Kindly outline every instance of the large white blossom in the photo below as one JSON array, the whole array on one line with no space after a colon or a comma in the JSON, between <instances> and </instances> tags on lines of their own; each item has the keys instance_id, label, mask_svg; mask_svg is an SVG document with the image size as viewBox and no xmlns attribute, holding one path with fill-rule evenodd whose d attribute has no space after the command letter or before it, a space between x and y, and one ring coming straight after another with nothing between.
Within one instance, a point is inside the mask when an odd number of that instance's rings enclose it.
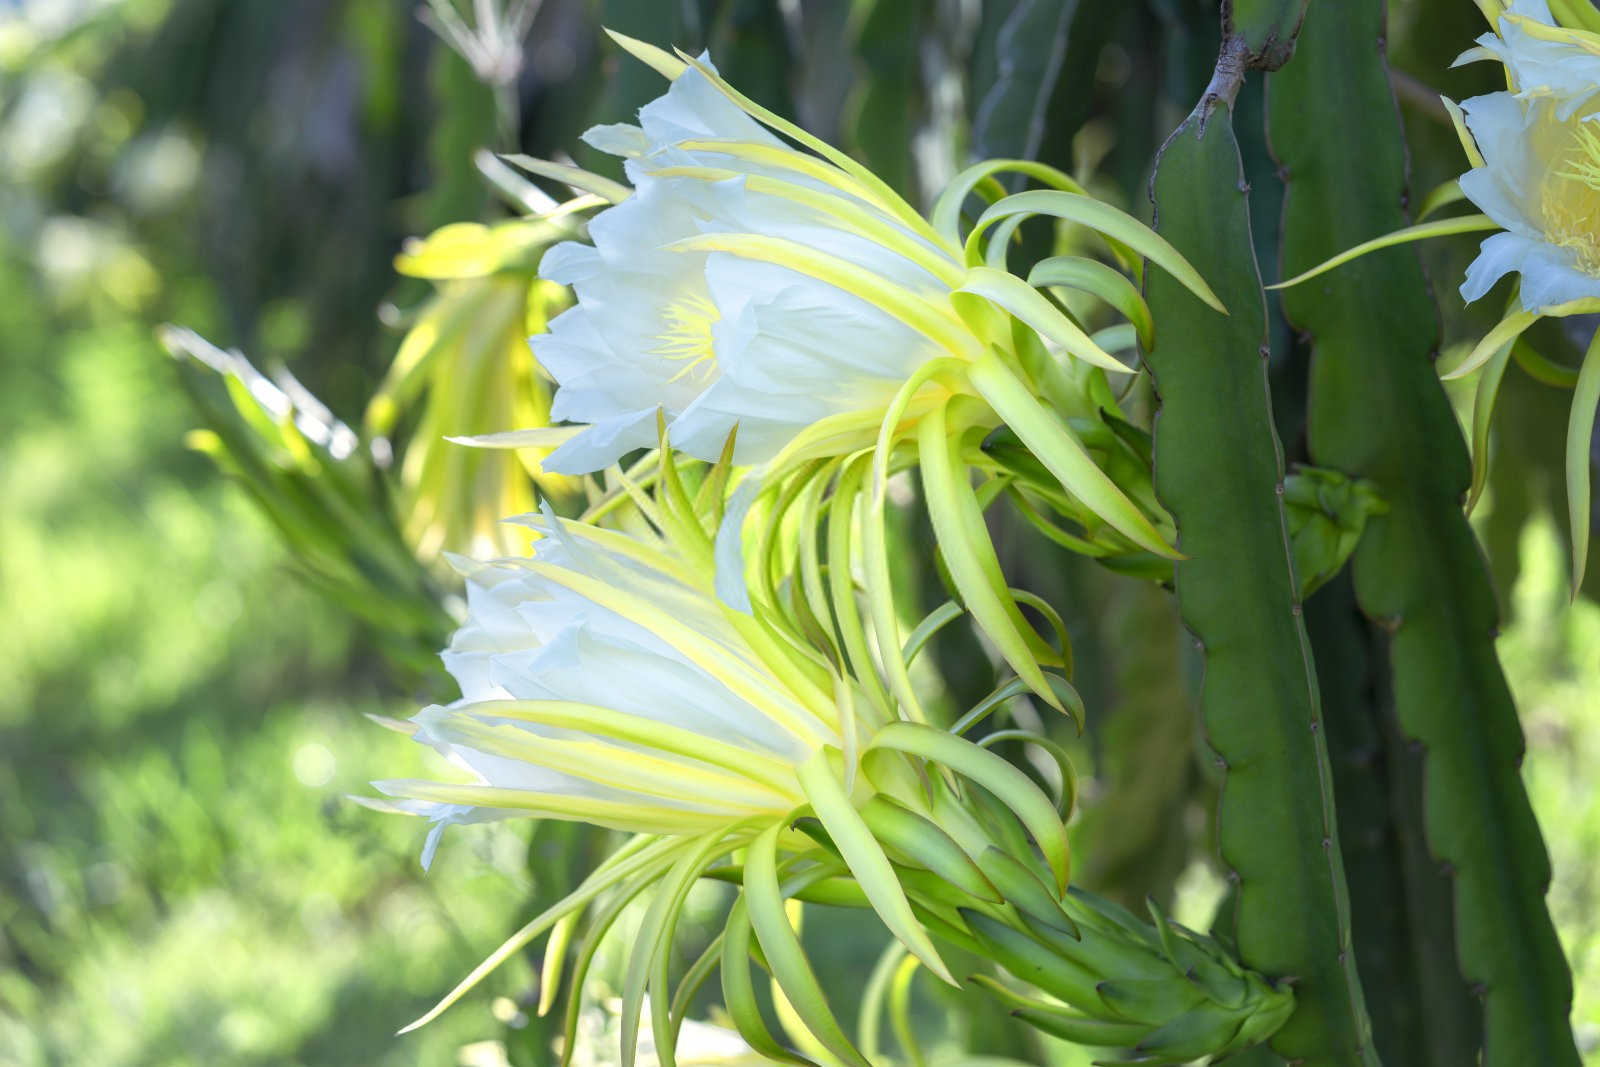
<instances>
[{"instance_id":1,"label":"large white blossom","mask_svg":"<svg viewBox=\"0 0 1600 1067\"><path fill-rule=\"evenodd\" d=\"M1505 64L1513 89L1464 100L1461 111L1482 163L1460 178L1461 191L1506 232L1487 237L1460 290L1465 300L1477 300L1509 272L1521 275L1521 302L1528 312L1600 296L1600 110L1600 36L1557 27L1544 0L1516 0L1499 19L1499 33L1480 38L1481 47L1462 58L1494 58Z\"/></svg>"},{"instance_id":2,"label":"large white blossom","mask_svg":"<svg viewBox=\"0 0 1600 1067\"><path fill-rule=\"evenodd\" d=\"M1467 301L1479 299L1508 272L1521 274L1521 304L1530 311L1600 296L1600 114L1559 119L1559 105L1549 98L1525 102L1506 92L1467 99L1462 105L1467 125L1484 162L1460 178L1462 192L1505 231L1487 237L1460 290Z\"/></svg>"},{"instance_id":3,"label":"large white blossom","mask_svg":"<svg viewBox=\"0 0 1600 1067\"><path fill-rule=\"evenodd\" d=\"M1514 93L1523 100L1552 99L1558 120L1565 121L1600 90L1600 35L1559 27L1545 0L1513 0L1496 20L1498 32L1486 33L1477 39L1480 47L1464 54L1456 63L1491 58L1504 64Z\"/></svg>"},{"instance_id":4,"label":"large white blossom","mask_svg":"<svg viewBox=\"0 0 1600 1067\"><path fill-rule=\"evenodd\" d=\"M547 516L528 520L543 535L530 558L460 564L467 577L468 616L442 657L463 696L448 706L428 706L412 719L415 740L430 745L474 780L465 785L406 780L375 783L408 810L436 821L426 859L443 825L516 814L568 818L652 833L690 833L765 814L777 819L803 802L793 768L821 746L842 744L833 694L785 684L737 622L742 620L656 545Z\"/></svg>"},{"instance_id":5,"label":"large white blossom","mask_svg":"<svg viewBox=\"0 0 1600 1067\"><path fill-rule=\"evenodd\" d=\"M623 157L634 194L591 219L588 244L569 242L555 246L540 264L543 277L574 287L579 304L553 321L548 334L532 339L536 357L559 384L552 417L590 425L544 461L547 470L579 474L603 468L631 450L656 444L656 411L664 412L674 447L702 459L715 459L737 423L736 461L745 464L768 460L802 430L831 415L884 408L914 369L941 353L933 341L860 296L791 268L718 251L687 250L675 244L698 235L734 234L787 240L866 270L887 285L948 304L950 289L918 262L842 223L837 212L864 213L914 248L923 261L959 270L957 262L871 202L831 184L824 164L786 145L726 98L701 72L691 67L640 112L640 124L595 127L584 136L592 146Z\"/></svg>"}]
</instances>

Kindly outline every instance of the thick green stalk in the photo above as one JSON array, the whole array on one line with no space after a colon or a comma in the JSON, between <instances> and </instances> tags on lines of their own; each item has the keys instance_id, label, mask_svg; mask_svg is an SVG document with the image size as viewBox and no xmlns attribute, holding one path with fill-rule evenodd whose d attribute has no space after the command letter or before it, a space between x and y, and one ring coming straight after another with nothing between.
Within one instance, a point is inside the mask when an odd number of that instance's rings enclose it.
<instances>
[{"instance_id":1,"label":"thick green stalk","mask_svg":"<svg viewBox=\"0 0 1600 1067\"><path fill-rule=\"evenodd\" d=\"M1460 978L1454 945L1452 884L1427 853L1423 832L1421 760L1394 728L1386 659L1376 628L1360 614L1348 569L1307 601L1304 614L1316 658L1350 895L1357 966L1368 999L1376 1048L1385 1062L1423 1067L1453 1067L1474 1062L1481 1034L1481 1012Z\"/></svg>"},{"instance_id":2,"label":"thick green stalk","mask_svg":"<svg viewBox=\"0 0 1600 1067\"><path fill-rule=\"evenodd\" d=\"M1425 823L1429 848L1454 871L1458 947L1463 971L1485 996L1485 1064L1577 1064L1570 1024L1571 980L1544 901L1551 868L1517 768L1525 745L1493 645L1497 608L1479 550L1460 508L1470 472L1462 437L1431 364L1438 328L1426 281L1413 253L1395 249L1368 257L1284 296L1285 313L1314 340L1308 440L1313 461L1377 483L1391 510L1373 520L1353 559L1356 594L1363 611L1390 632L1396 714L1402 731L1424 748ZM1295 59L1268 84L1272 145L1289 179L1284 228L1284 270L1293 273L1365 239L1404 226L1405 151L1382 51L1384 15L1382 0L1312 6Z\"/></svg>"},{"instance_id":3,"label":"thick green stalk","mask_svg":"<svg viewBox=\"0 0 1600 1067\"><path fill-rule=\"evenodd\" d=\"M1270 1042L1276 1054L1307 1064L1377 1064L1351 946L1349 911L1315 672L1302 619L1282 498L1284 470L1267 387L1265 306L1251 242L1247 196L1229 111L1243 65L1236 56L1198 108L1163 148L1152 183L1158 228L1216 288L1231 314L1214 313L1160 272L1151 272L1146 292L1160 332L1149 361L1163 402L1155 426L1156 492L1175 518L1185 559L1175 569L1182 618L1202 645L1205 662L1202 709L1206 732L1224 773L1219 802L1218 848L1237 885L1234 938L1244 963L1271 976L1296 980L1296 1012Z\"/></svg>"}]
</instances>

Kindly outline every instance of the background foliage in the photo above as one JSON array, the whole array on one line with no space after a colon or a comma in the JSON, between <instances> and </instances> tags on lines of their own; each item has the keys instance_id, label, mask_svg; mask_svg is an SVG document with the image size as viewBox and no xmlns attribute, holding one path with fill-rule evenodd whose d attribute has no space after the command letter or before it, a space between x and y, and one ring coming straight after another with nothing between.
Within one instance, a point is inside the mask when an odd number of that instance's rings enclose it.
<instances>
[{"instance_id":1,"label":"background foliage","mask_svg":"<svg viewBox=\"0 0 1600 1067\"><path fill-rule=\"evenodd\" d=\"M414 308L428 288L390 270L401 240L450 221L496 216L470 156L484 144L614 166L578 148L575 135L592 122L620 120L659 90L655 76L600 46L596 26L710 52L736 85L860 156L901 189L934 191L965 155L1035 155L1077 172L1139 214L1154 152L1206 84L1217 43L1215 4L947 0L546 0L523 50L515 134L497 129L493 93L398 1L27 0L0 10L0 515L0 1062L27 1064L543 1063L541 1030L525 1017L533 972L524 961L497 974L490 990L414 1036L391 1036L513 928L563 859L564 839L504 825L454 832L428 876L416 864L421 825L368 812L343 799L373 778L406 775L422 756L361 719L360 711L397 715L442 690L436 675L393 665L362 626L294 581L274 529L182 439L195 420L152 328L178 320L265 363L281 362L353 424L396 347L379 307ZM1086 883L1132 904L1151 894L1203 927L1222 892L1208 860L1211 786L1193 737L1196 662L1168 597L1043 548L1021 529L997 529L1009 570L1069 609L1093 732L1073 745L1086 773L1084 814L1073 829ZM1553 854L1552 906L1575 971L1580 1039L1600 1064L1600 890L1589 858L1600 852L1600 804L1588 772L1600 758L1600 612L1592 593L1568 606L1559 478L1563 396L1515 374L1503 388L1490 493L1476 516L1507 614L1499 646L1530 740L1524 773ZM1485 91L1484 71L1445 69L1482 27L1473 6L1451 0L1396 0L1388 33L1418 190L1460 171L1459 149L1429 94ZM1474 248L1464 239L1423 249L1442 299L1446 345L1474 337L1486 324L1448 294ZM937 650L954 703L990 688L990 657L967 632L949 630ZM870 965L860 926L808 926L826 982L848 982ZM1078 1052L1016 1044L1010 1030L979 1016L952 1024L946 1042L1046 1062L1077 1063ZM1292 454L1303 447L1302 364L1276 366L1279 430ZM1259 260L1276 264L1277 205L1264 185L1252 199ZM1258 83L1238 101L1244 155L1265 160ZM1546 351L1571 343L1548 328Z\"/></svg>"}]
</instances>

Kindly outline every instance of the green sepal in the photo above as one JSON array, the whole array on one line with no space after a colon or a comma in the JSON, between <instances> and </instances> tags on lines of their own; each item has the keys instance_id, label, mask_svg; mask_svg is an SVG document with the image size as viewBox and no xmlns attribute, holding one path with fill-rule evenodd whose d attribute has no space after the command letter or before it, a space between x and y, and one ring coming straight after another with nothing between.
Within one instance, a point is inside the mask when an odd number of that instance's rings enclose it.
<instances>
[{"instance_id":1,"label":"green sepal","mask_svg":"<svg viewBox=\"0 0 1600 1067\"><path fill-rule=\"evenodd\" d=\"M1005 898L983 873L980 864L967 855L960 845L933 822L895 800L880 794L868 801L860 810L861 818L879 842L941 878L965 894L992 903L1001 903Z\"/></svg>"},{"instance_id":2,"label":"green sepal","mask_svg":"<svg viewBox=\"0 0 1600 1067\"><path fill-rule=\"evenodd\" d=\"M853 1067L871 1067L850 1042L828 1004L820 983L786 914L776 866L776 846L784 826L776 825L764 831L751 843L746 856L744 900L747 906L750 925L770 965L773 978L810 1034L832 1053Z\"/></svg>"},{"instance_id":3,"label":"green sepal","mask_svg":"<svg viewBox=\"0 0 1600 1067\"><path fill-rule=\"evenodd\" d=\"M1334 577L1353 553L1371 516L1389 511L1375 484L1363 479L1353 479L1338 471L1302 465L1284 479L1284 500L1299 595L1302 600Z\"/></svg>"},{"instance_id":4,"label":"green sepal","mask_svg":"<svg viewBox=\"0 0 1600 1067\"><path fill-rule=\"evenodd\" d=\"M1596 333L1589 347L1578 375L1570 411L1565 464L1572 556L1571 596L1576 600L1585 575L1590 537L1590 505L1591 493L1590 448L1597 411L1600 407L1600 333Z\"/></svg>"},{"instance_id":5,"label":"green sepal","mask_svg":"<svg viewBox=\"0 0 1600 1067\"><path fill-rule=\"evenodd\" d=\"M1144 1036L1132 1047L1134 1051L1159 1063L1186 1064L1200 1057L1235 1051L1246 1046L1238 1043L1243 1021L1234 1014L1196 1010L1182 1014Z\"/></svg>"},{"instance_id":6,"label":"green sepal","mask_svg":"<svg viewBox=\"0 0 1600 1067\"><path fill-rule=\"evenodd\" d=\"M936 762L982 786L1009 808L1033 836L1056 879L1058 891L1065 889L1069 870L1069 849L1066 831L1052 801L1024 773L1000 757L951 734L919 724L899 722L886 725L873 739L869 748L899 751Z\"/></svg>"},{"instance_id":7,"label":"green sepal","mask_svg":"<svg viewBox=\"0 0 1600 1067\"><path fill-rule=\"evenodd\" d=\"M1013 1011L1014 1016L1028 1023L1042 1032L1082 1046L1128 1048L1133 1046L1148 1028L1139 1024L1097 1019L1035 1008L1024 1008Z\"/></svg>"},{"instance_id":8,"label":"green sepal","mask_svg":"<svg viewBox=\"0 0 1600 1067\"><path fill-rule=\"evenodd\" d=\"M925 932L918 924L892 867L868 825L857 811L830 766L831 748L821 748L797 768L797 777L815 814L835 843L842 857L885 925L933 973L952 985L957 984Z\"/></svg>"},{"instance_id":9,"label":"green sepal","mask_svg":"<svg viewBox=\"0 0 1600 1067\"><path fill-rule=\"evenodd\" d=\"M987 950L991 958L1018 979L1076 1008L1087 1010L1103 1010L1096 988L1103 976L1088 969L1075 959L1058 954L1031 936L1007 924L974 910L963 909L960 916L973 935Z\"/></svg>"},{"instance_id":10,"label":"green sepal","mask_svg":"<svg viewBox=\"0 0 1600 1067\"><path fill-rule=\"evenodd\" d=\"M1155 344L1153 317L1141 293L1127 277L1108 265L1086 257L1074 256L1058 256L1043 260L1034 266L1028 277L1028 284L1037 287L1064 287L1090 293L1120 312L1134 326L1140 346L1148 352Z\"/></svg>"},{"instance_id":11,"label":"green sepal","mask_svg":"<svg viewBox=\"0 0 1600 1067\"><path fill-rule=\"evenodd\" d=\"M739 897L735 902L727 918L724 931L720 970L724 1005L739 1034L752 1049L772 1060L809 1067L815 1067L812 1061L794 1054L779 1044L768 1029L762 1016L750 975L751 934L752 929L745 897Z\"/></svg>"},{"instance_id":12,"label":"green sepal","mask_svg":"<svg viewBox=\"0 0 1600 1067\"><path fill-rule=\"evenodd\" d=\"M995 222L1018 213L1045 215L1084 226L1102 235L1126 266L1130 266L1129 249L1159 266L1202 301L1220 313L1226 314L1225 307L1211 288L1185 257L1164 238L1135 218L1101 201L1078 193L1052 190L1032 190L1009 196L985 209L967 238L968 262L975 262L974 250L983 231Z\"/></svg>"},{"instance_id":13,"label":"green sepal","mask_svg":"<svg viewBox=\"0 0 1600 1067\"><path fill-rule=\"evenodd\" d=\"M919 457L927 509L940 550L963 605L1012 668L1043 699L1054 704L1056 699L1040 669L1040 655L1053 655L1023 617L1010 593L960 455L960 430L952 436L949 415L954 403L931 410L918 424Z\"/></svg>"},{"instance_id":14,"label":"green sepal","mask_svg":"<svg viewBox=\"0 0 1600 1067\"><path fill-rule=\"evenodd\" d=\"M1179 976L1165 979L1111 979L1100 983L1098 990L1101 999L1112 1013L1122 1018L1159 1027L1191 1010L1205 1000L1203 992Z\"/></svg>"},{"instance_id":15,"label":"green sepal","mask_svg":"<svg viewBox=\"0 0 1600 1067\"><path fill-rule=\"evenodd\" d=\"M991 847L978 854L977 864L987 878L1001 893L1004 900L1026 916L1070 935L1073 940L1082 939L1078 926L1062 908L1059 901L1041 881L1023 864L999 848Z\"/></svg>"}]
</instances>

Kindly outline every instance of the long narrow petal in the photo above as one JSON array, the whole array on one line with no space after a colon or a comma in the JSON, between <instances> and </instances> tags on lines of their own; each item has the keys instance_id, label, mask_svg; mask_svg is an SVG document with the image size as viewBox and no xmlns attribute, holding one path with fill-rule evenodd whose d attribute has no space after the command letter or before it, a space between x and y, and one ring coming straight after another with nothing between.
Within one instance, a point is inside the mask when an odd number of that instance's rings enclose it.
<instances>
[{"instance_id":1,"label":"long narrow petal","mask_svg":"<svg viewBox=\"0 0 1600 1067\"><path fill-rule=\"evenodd\" d=\"M887 749L921 757L946 767L972 780L992 793L1013 812L1032 835L1055 876L1058 892L1065 889L1070 870L1067 833L1054 803L1021 771L1001 757L941 730L917 724L901 722L889 724L876 735L869 747Z\"/></svg>"},{"instance_id":2,"label":"long narrow petal","mask_svg":"<svg viewBox=\"0 0 1600 1067\"><path fill-rule=\"evenodd\" d=\"M994 159L976 163L957 174L936 200L930 215L933 226L952 245L959 246L960 238L958 226L961 210L967 197L983 183L997 173L1012 172L1020 173L1060 190L1086 194L1087 190L1069 175L1052 166L1034 161L1015 159Z\"/></svg>"},{"instance_id":3,"label":"long narrow petal","mask_svg":"<svg viewBox=\"0 0 1600 1067\"><path fill-rule=\"evenodd\" d=\"M870 238L876 243L895 252L951 287L960 284L963 268L959 263L908 234L879 210L870 209L858 198L842 188L839 195L818 190L810 186L757 173L716 168L683 166L658 168L652 172L656 178L686 177L709 181L742 180L746 190L789 200L833 217L846 229ZM823 173L818 176L795 165L795 159L812 160L766 145L737 145L740 157L773 157L770 162L823 180L836 179L836 172L819 163L816 169ZM679 144L685 150L735 154L733 145L727 142L693 141Z\"/></svg>"},{"instance_id":4,"label":"long narrow petal","mask_svg":"<svg viewBox=\"0 0 1600 1067\"><path fill-rule=\"evenodd\" d=\"M672 864L686 843L678 839L652 840L648 838L637 838L621 848L591 874L578 888L529 922L505 941L429 1011L399 1031L401 1035L416 1030L439 1016L507 959L518 952L564 917L586 906L613 886L626 883L631 879L649 882Z\"/></svg>"},{"instance_id":5,"label":"long narrow petal","mask_svg":"<svg viewBox=\"0 0 1600 1067\"><path fill-rule=\"evenodd\" d=\"M564 164L519 154L511 154L500 157L507 162L532 174L561 182L576 189L592 194L611 204L617 204L628 198L634 192L628 186L569 164Z\"/></svg>"},{"instance_id":6,"label":"long narrow petal","mask_svg":"<svg viewBox=\"0 0 1600 1067\"><path fill-rule=\"evenodd\" d=\"M958 291L978 295L1002 308L1074 357L1090 364L1121 373L1132 373L1132 369L1102 350L1094 341L1030 284L1009 273L988 267L972 267Z\"/></svg>"},{"instance_id":7,"label":"long narrow petal","mask_svg":"<svg viewBox=\"0 0 1600 1067\"><path fill-rule=\"evenodd\" d=\"M783 827L779 825L767 829L753 841L747 853L744 871L745 900L751 925L771 968L772 975L811 1034L834 1054L853 1067L871 1067L850 1042L828 1004L824 992L786 915L776 869L776 844Z\"/></svg>"},{"instance_id":8,"label":"long narrow petal","mask_svg":"<svg viewBox=\"0 0 1600 1067\"><path fill-rule=\"evenodd\" d=\"M949 408L938 409L923 418L917 430L926 503L937 543L962 602L984 633L994 642L1004 659L1043 699L1056 702L1025 634L1031 631L1011 597L964 468L955 463L960 441L952 441L946 417Z\"/></svg>"},{"instance_id":9,"label":"long narrow petal","mask_svg":"<svg viewBox=\"0 0 1600 1067\"><path fill-rule=\"evenodd\" d=\"M819 742L829 739L812 713L776 687L773 680L721 644L687 628L669 612L648 601L566 568L535 562L529 568L593 602L648 629L694 665L709 674L740 699L748 703L797 736Z\"/></svg>"},{"instance_id":10,"label":"long narrow petal","mask_svg":"<svg viewBox=\"0 0 1600 1067\"><path fill-rule=\"evenodd\" d=\"M892 866L831 769L827 749L820 749L798 768L798 777L814 812L831 838L879 917L894 935L936 975L954 987L958 985L925 931L915 917Z\"/></svg>"},{"instance_id":11,"label":"long narrow petal","mask_svg":"<svg viewBox=\"0 0 1600 1067\"><path fill-rule=\"evenodd\" d=\"M1099 261L1080 256L1057 256L1040 261L1030 272L1027 284L1038 287L1055 286L1067 287L1090 293L1104 301L1128 319L1136 330L1139 341L1146 351L1154 347L1154 323L1148 305L1136 286L1122 273Z\"/></svg>"},{"instance_id":12,"label":"long narrow petal","mask_svg":"<svg viewBox=\"0 0 1600 1067\"><path fill-rule=\"evenodd\" d=\"M1486 365L1483 375L1479 379L1474 395L1471 422L1472 477L1465 508L1470 516L1486 484L1489 459L1489 429L1499 387L1517 341L1511 340L1503 344Z\"/></svg>"},{"instance_id":13,"label":"long narrow petal","mask_svg":"<svg viewBox=\"0 0 1600 1067\"><path fill-rule=\"evenodd\" d=\"M623 34L606 27L605 32L610 38L631 55L651 68L668 80L674 80L688 68L688 64L659 47Z\"/></svg>"},{"instance_id":14,"label":"long narrow petal","mask_svg":"<svg viewBox=\"0 0 1600 1067\"><path fill-rule=\"evenodd\" d=\"M1370 252L1434 237L1501 229L1501 225L1484 214L1475 214L1409 226L1359 244L1292 278L1265 288L1271 290L1287 288L1302 283Z\"/></svg>"},{"instance_id":15,"label":"long narrow petal","mask_svg":"<svg viewBox=\"0 0 1600 1067\"><path fill-rule=\"evenodd\" d=\"M918 232L936 241L939 237L926 220L885 182L861 163L798 126L754 102L734 88L707 66L691 56L682 55L684 61L701 73L723 95L751 117L818 154L861 184L871 197Z\"/></svg>"},{"instance_id":16,"label":"long narrow petal","mask_svg":"<svg viewBox=\"0 0 1600 1067\"><path fill-rule=\"evenodd\" d=\"M670 955L674 933L689 891L720 852L730 851L736 846L721 833L712 833L683 853L657 886L651 904L634 936L634 943L624 976L620 1025L622 1067L634 1067L645 992L658 959ZM670 1012L665 1004L652 1004L652 1028L659 1033L663 1027L670 1027ZM671 1057L671 1043L658 1042L661 1055ZM575 990L573 996L581 995L581 990Z\"/></svg>"},{"instance_id":17,"label":"long narrow petal","mask_svg":"<svg viewBox=\"0 0 1600 1067\"><path fill-rule=\"evenodd\" d=\"M929 338L953 356L972 358L977 343L953 312L921 297L868 269L791 240L754 234L709 233L678 240L667 247L685 251L723 252L757 261L773 263L818 280L862 300Z\"/></svg>"},{"instance_id":18,"label":"long narrow petal","mask_svg":"<svg viewBox=\"0 0 1600 1067\"><path fill-rule=\"evenodd\" d=\"M1467 376L1489 361L1499 349L1512 343L1540 317L1538 312L1518 310L1509 313L1481 339L1461 363L1441 374L1443 380L1454 380Z\"/></svg>"},{"instance_id":19,"label":"long narrow petal","mask_svg":"<svg viewBox=\"0 0 1600 1067\"><path fill-rule=\"evenodd\" d=\"M1600 405L1600 333L1590 344L1580 369L1570 412L1565 467L1573 557L1572 578L1572 596L1576 599L1585 574L1590 536L1591 465L1590 449L1597 409Z\"/></svg>"},{"instance_id":20,"label":"long narrow petal","mask_svg":"<svg viewBox=\"0 0 1600 1067\"><path fill-rule=\"evenodd\" d=\"M1053 190L1033 190L1009 196L988 208L980 217L968 239L969 263L973 258L970 250L985 228L1002 218L1021 213L1047 215L1083 225L1132 250L1166 271L1209 306L1226 315L1226 310L1214 292L1188 260L1160 235L1132 216L1094 198L1077 193Z\"/></svg>"},{"instance_id":21,"label":"long narrow petal","mask_svg":"<svg viewBox=\"0 0 1600 1067\"><path fill-rule=\"evenodd\" d=\"M1095 464L1058 415L1045 408L999 360L991 356L972 365L968 374L973 386L1064 487L1101 518L1143 548L1169 558L1182 558L1131 500Z\"/></svg>"}]
</instances>

